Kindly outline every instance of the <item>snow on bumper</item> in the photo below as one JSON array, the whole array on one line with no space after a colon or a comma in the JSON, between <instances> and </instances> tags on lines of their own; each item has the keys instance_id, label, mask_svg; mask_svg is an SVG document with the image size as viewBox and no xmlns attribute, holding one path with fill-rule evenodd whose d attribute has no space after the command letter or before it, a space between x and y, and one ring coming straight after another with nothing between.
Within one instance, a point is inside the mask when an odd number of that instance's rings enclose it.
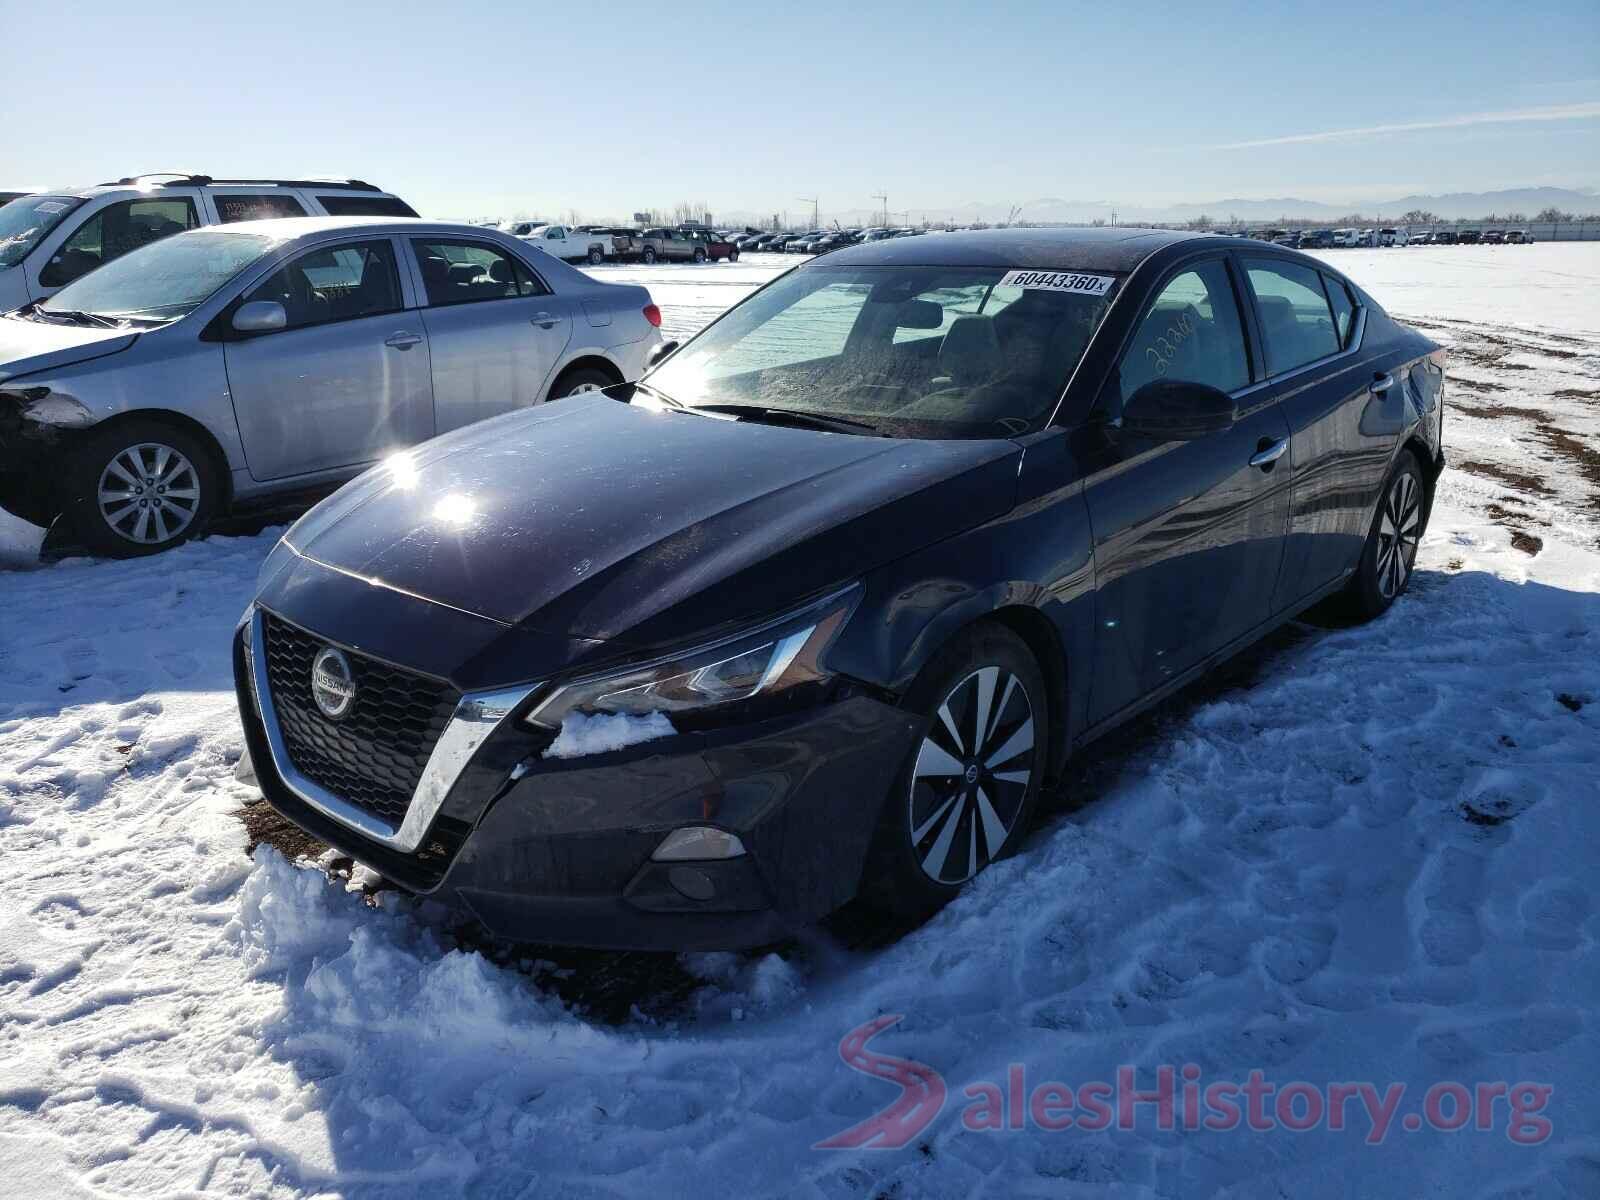
<instances>
[{"instance_id":1,"label":"snow on bumper","mask_svg":"<svg viewBox=\"0 0 1600 1200\"><path fill-rule=\"evenodd\" d=\"M496 936L517 940L625 949L732 949L764 944L837 908L854 896L879 808L914 741L917 721L905 711L866 696L852 696L789 716L713 733L677 735L582 758L541 760L536 734L510 721L484 744L455 781L421 847L413 854L400 853L327 816L297 796L273 767L265 729L240 670L239 698L247 743L264 797L287 819L395 882L470 911ZM740 837L748 853L727 860L654 862L651 854L673 828L705 825L726 829ZM242 638L235 645L236 666L247 664Z\"/></svg>"}]
</instances>

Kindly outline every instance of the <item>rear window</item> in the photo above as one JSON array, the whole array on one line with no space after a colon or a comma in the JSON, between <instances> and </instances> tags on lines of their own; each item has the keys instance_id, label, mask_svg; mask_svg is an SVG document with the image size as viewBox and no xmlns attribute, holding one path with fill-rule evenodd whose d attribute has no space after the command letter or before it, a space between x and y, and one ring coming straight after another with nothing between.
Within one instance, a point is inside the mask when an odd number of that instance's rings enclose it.
<instances>
[{"instance_id":1,"label":"rear window","mask_svg":"<svg viewBox=\"0 0 1600 1200\"><path fill-rule=\"evenodd\" d=\"M342 216L417 217L418 213L400 198L365 194L319 194L316 198L329 215Z\"/></svg>"}]
</instances>

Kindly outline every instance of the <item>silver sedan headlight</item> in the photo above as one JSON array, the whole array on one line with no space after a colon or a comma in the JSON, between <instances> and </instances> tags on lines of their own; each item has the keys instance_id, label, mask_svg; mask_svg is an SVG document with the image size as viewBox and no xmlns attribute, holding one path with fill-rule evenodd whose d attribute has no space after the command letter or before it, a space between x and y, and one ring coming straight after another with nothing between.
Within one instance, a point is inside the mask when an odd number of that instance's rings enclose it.
<instances>
[{"instance_id":1,"label":"silver sedan headlight","mask_svg":"<svg viewBox=\"0 0 1600 1200\"><path fill-rule=\"evenodd\" d=\"M801 683L825 681L829 674L821 660L860 598L861 588L857 584L778 619L749 630L672 655L561 684L524 719L546 729L558 729L568 714L687 714L729 709L760 697L773 696Z\"/></svg>"}]
</instances>

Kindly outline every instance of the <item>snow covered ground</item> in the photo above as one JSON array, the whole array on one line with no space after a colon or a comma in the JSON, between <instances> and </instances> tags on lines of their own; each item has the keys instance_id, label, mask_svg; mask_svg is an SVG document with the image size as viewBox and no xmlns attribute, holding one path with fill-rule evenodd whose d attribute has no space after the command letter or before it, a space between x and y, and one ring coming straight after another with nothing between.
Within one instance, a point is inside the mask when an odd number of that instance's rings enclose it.
<instances>
[{"instance_id":1,"label":"snow covered ground","mask_svg":"<svg viewBox=\"0 0 1600 1200\"><path fill-rule=\"evenodd\" d=\"M471 932L328 859L293 861L266 845L249 855L226 642L275 532L194 543L152 562L72 562L0 574L0 1185L7 1196L1062 1196L1600 1196L1600 387L1600 244L1336 252L1327 256L1454 350L1445 433L1452 461L1410 594L1368 628L1296 627L1082 759L1025 847L927 926L900 937L846 918L771 954L672 959L480 950ZM1125 1064L1148 1092L1163 1064L1219 1081L1404 1086L1380 1145L1358 1100L1344 1130L1164 1130L1147 1104L1129 1129L1047 1131L1010 1106L998 1130L973 1131L980 1106L1009 1100L1014 1063L1029 1094L1039 1082L1114 1081ZM752 255L737 265L600 269L650 284L672 333L690 332L791 261ZM1409 1128L1430 1085L1486 1086L1488 1129ZM903 1071L919 1088L901 1114L904 1149L813 1149L897 1100ZM841 1061L840 1041L867 1021L899 1014L853 1061ZM27 562L32 532L0 524L10 562Z\"/></svg>"}]
</instances>

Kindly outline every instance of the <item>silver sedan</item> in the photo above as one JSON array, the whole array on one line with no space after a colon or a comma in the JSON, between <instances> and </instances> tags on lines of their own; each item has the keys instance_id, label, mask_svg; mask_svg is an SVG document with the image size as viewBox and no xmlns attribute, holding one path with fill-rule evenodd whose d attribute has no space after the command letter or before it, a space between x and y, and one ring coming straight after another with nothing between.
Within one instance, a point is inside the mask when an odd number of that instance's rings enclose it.
<instances>
[{"instance_id":1,"label":"silver sedan","mask_svg":"<svg viewBox=\"0 0 1600 1200\"><path fill-rule=\"evenodd\" d=\"M0 506L41 525L64 517L72 539L101 554L153 553L194 535L223 512L329 489L393 452L495 414L638 378L659 339L660 313L643 286L605 284L496 230L407 219L304 218L241 223L180 234L125 255L45 300L0 317Z\"/></svg>"}]
</instances>

